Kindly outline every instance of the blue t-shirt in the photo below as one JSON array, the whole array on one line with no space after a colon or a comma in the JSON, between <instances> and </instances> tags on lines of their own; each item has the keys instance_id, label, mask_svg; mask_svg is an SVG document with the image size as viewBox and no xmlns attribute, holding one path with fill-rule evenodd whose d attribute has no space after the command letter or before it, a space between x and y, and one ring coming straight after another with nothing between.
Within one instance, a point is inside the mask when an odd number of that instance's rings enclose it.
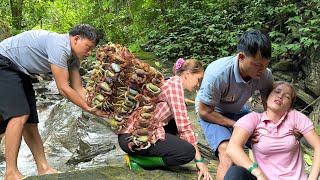
<instances>
[{"instance_id":1,"label":"blue t-shirt","mask_svg":"<svg viewBox=\"0 0 320 180\"><path fill-rule=\"evenodd\" d=\"M13 63L17 65L20 70L26 74L51 72L50 64L53 64L64 69L80 69L80 63L77 59L72 57L69 34L60 34L47 31L43 30L30 30L4 40L0 44L0 54L10 59Z\"/></svg>"},{"instance_id":2,"label":"blue t-shirt","mask_svg":"<svg viewBox=\"0 0 320 180\"><path fill-rule=\"evenodd\" d=\"M215 110L224 112L229 113L235 113L239 112L244 105L254 92L255 90L259 90L262 96L267 96L268 91L272 85L273 81L273 77L271 72L268 68L259 79L252 79L247 82L243 80L240 74L238 66L238 56L233 56L231 57L225 57L217 60L213 62L206 68L202 82L196 98L196 112L198 112L198 106L200 101L207 105L215 107Z\"/></svg>"}]
</instances>

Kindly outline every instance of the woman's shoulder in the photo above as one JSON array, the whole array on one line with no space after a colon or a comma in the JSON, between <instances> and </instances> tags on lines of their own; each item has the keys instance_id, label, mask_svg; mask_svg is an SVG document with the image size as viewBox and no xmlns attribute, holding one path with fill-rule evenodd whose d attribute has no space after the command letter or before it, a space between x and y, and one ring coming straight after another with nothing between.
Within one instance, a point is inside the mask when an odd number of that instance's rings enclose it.
<instances>
[{"instance_id":1,"label":"woman's shoulder","mask_svg":"<svg viewBox=\"0 0 320 180\"><path fill-rule=\"evenodd\" d=\"M288 116L287 114L288 117L296 119L297 118L305 118L309 119L306 115L301 112L296 110L297 109L292 109L288 111Z\"/></svg>"},{"instance_id":2,"label":"woman's shoulder","mask_svg":"<svg viewBox=\"0 0 320 180\"><path fill-rule=\"evenodd\" d=\"M245 115L247 118L252 118L256 119L257 118L261 118L265 113L266 112L259 113L261 112L257 112L253 111Z\"/></svg>"},{"instance_id":3,"label":"woman's shoulder","mask_svg":"<svg viewBox=\"0 0 320 180\"><path fill-rule=\"evenodd\" d=\"M252 122L256 122L253 124L256 124L260 122L264 114L265 113L260 113L256 112L252 111L254 112L251 112L247 114L240 118L237 122L238 124L242 123L240 124L247 125L252 124ZM249 122L251 123L248 123Z\"/></svg>"},{"instance_id":4,"label":"woman's shoulder","mask_svg":"<svg viewBox=\"0 0 320 180\"><path fill-rule=\"evenodd\" d=\"M174 76L167 78L164 82L162 86L162 87L171 86L178 84L181 84L181 78L178 76Z\"/></svg>"}]
</instances>

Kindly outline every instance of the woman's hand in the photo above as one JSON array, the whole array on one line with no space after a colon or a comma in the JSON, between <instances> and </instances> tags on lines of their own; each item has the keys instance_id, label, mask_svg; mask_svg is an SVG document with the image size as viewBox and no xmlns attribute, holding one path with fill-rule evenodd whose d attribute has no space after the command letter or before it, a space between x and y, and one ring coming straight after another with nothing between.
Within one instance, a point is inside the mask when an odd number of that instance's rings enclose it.
<instances>
[{"instance_id":1,"label":"woman's hand","mask_svg":"<svg viewBox=\"0 0 320 180\"><path fill-rule=\"evenodd\" d=\"M196 164L198 171L198 180L200 180L203 175L203 180L212 180L212 178L209 172L207 167L206 166L203 162L197 162Z\"/></svg>"},{"instance_id":2,"label":"woman's hand","mask_svg":"<svg viewBox=\"0 0 320 180\"><path fill-rule=\"evenodd\" d=\"M263 174L264 175L257 176L257 180L268 180L268 178Z\"/></svg>"},{"instance_id":3,"label":"woman's hand","mask_svg":"<svg viewBox=\"0 0 320 180\"><path fill-rule=\"evenodd\" d=\"M258 167L256 169L255 167L252 171L252 173L255 177L256 175L257 180L268 180L268 179L262 170Z\"/></svg>"}]
</instances>

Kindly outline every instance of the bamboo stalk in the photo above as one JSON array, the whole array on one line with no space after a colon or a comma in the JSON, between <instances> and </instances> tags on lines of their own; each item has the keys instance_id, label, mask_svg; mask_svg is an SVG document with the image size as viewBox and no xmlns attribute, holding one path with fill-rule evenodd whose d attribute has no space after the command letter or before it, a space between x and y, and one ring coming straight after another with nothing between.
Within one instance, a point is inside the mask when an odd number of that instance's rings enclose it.
<instances>
[{"instance_id":1,"label":"bamboo stalk","mask_svg":"<svg viewBox=\"0 0 320 180\"><path fill-rule=\"evenodd\" d=\"M195 101L185 98L185 102L188 103L196 104L195 103Z\"/></svg>"}]
</instances>

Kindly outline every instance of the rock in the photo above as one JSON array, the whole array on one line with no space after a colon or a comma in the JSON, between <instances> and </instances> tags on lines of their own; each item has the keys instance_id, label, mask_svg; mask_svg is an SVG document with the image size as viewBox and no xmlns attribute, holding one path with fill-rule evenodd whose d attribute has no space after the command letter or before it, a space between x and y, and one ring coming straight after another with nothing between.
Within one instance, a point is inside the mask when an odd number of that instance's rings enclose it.
<instances>
[{"instance_id":1,"label":"rock","mask_svg":"<svg viewBox=\"0 0 320 180\"><path fill-rule=\"evenodd\" d=\"M282 60L281 60L272 65L272 69L275 71L291 71L295 72L297 68L297 66L295 62L290 59L284 59Z\"/></svg>"},{"instance_id":2,"label":"rock","mask_svg":"<svg viewBox=\"0 0 320 180\"><path fill-rule=\"evenodd\" d=\"M315 126L319 126L320 124L320 100L318 100L313 107L314 107L312 112L310 113L309 117L313 122L315 125Z\"/></svg>"},{"instance_id":3,"label":"rock","mask_svg":"<svg viewBox=\"0 0 320 180\"><path fill-rule=\"evenodd\" d=\"M317 48L314 53L313 52L310 58L310 67L308 73L308 75L305 80L306 87L311 91L317 96L320 96L320 85L319 87L320 81L320 64L319 60L320 56L320 48Z\"/></svg>"},{"instance_id":4,"label":"rock","mask_svg":"<svg viewBox=\"0 0 320 180\"><path fill-rule=\"evenodd\" d=\"M175 168L169 168L161 170L144 170L138 171L130 170L126 167L122 165L117 166L109 166L97 168L88 169L84 171L79 171L69 172L58 174L39 176L28 177L27 180L31 180L62 179L69 179L86 180L91 179L89 180L102 179L123 180L134 179L141 180L139 179L160 180L176 180L174 179L184 180L197 179L197 172L194 166L186 166ZM212 173L212 177L214 178L214 174Z\"/></svg>"}]
</instances>

